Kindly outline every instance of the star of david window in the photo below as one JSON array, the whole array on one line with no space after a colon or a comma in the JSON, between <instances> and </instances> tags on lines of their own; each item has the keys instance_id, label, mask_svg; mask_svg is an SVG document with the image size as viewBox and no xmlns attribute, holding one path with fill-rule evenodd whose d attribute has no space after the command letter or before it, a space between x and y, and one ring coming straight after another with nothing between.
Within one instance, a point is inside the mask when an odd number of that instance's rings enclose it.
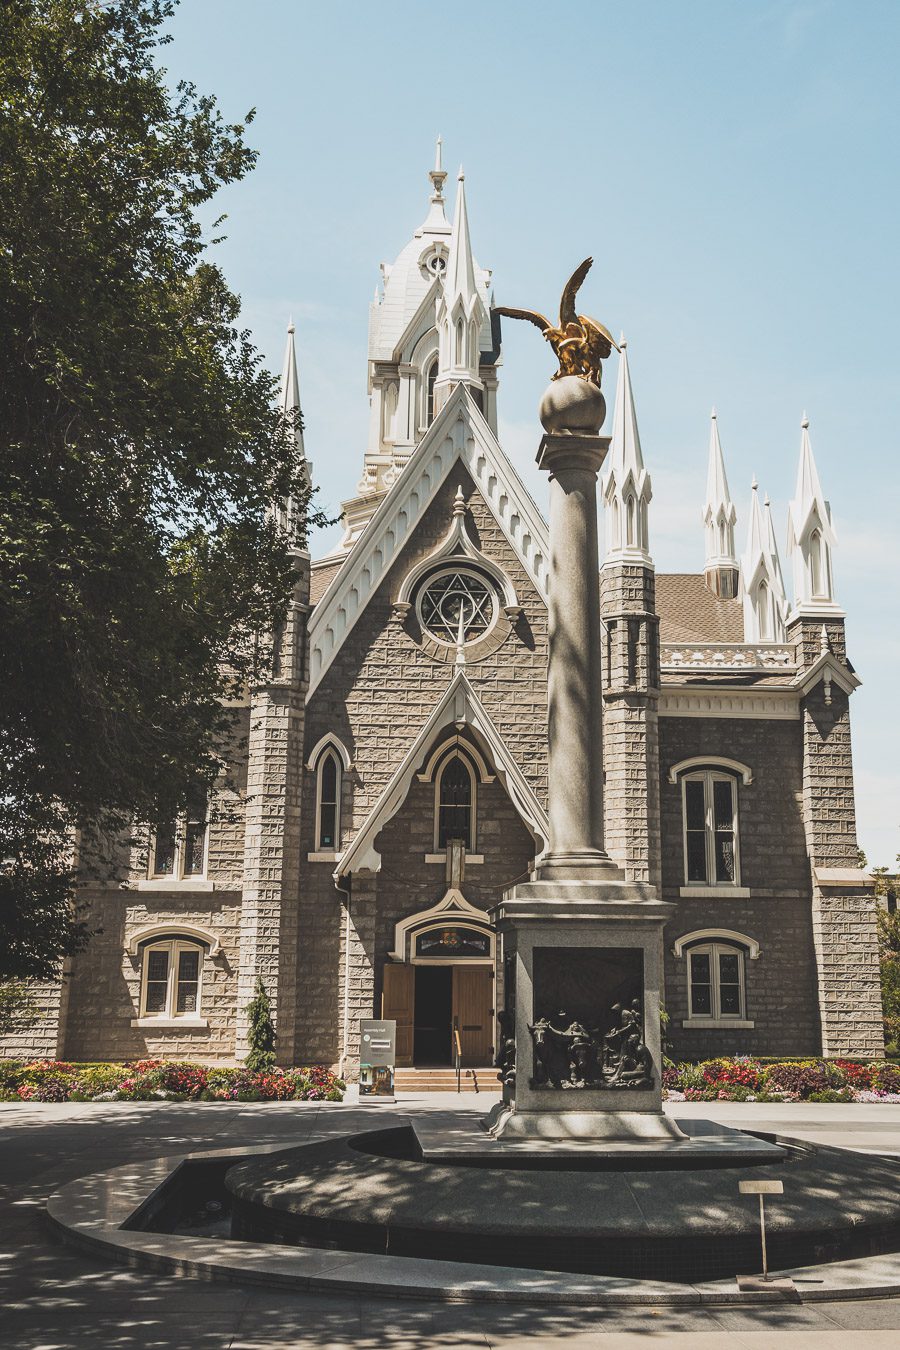
<instances>
[{"instance_id":1,"label":"star of david window","mask_svg":"<svg viewBox=\"0 0 900 1350\"><path fill-rule=\"evenodd\" d=\"M497 601L495 592L481 575L466 568L445 568L430 579L420 592L417 606L419 618L423 628L433 639L447 645L470 644L484 637L493 626L497 615Z\"/></svg>"}]
</instances>

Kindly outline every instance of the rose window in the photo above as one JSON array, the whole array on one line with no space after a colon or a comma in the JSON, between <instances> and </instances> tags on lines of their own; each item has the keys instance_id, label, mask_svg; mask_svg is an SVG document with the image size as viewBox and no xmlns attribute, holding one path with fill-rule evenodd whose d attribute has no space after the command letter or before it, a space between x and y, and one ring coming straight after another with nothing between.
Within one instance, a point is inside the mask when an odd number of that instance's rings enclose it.
<instances>
[{"instance_id":1,"label":"rose window","mask_svg":"<svg viewBox=\"0 0 900 1350\"><path fill-rule=\"evenodd\" d=\"M420 592L417 609L423 629L436 641L451 645L476 642L492 628L498 611L495 592L480 575L467 569L447 568L433 577Z\"/></svg>"}]
</instances>

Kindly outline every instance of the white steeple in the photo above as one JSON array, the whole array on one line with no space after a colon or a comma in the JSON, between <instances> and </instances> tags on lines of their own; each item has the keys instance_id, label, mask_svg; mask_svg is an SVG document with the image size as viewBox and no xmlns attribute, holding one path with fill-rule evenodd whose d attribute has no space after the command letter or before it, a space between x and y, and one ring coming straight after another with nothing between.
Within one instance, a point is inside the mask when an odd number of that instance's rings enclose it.
<instances>
[{"instance_id":1,"label":"white steeple","mask_svg":"<svg viewBox=\"0 0 900 1350\"><path fill-rule=\"evenodd\" d=\"M714 593L725 598L733 598L737 592L738 568L735 546L736 509L730 495L718 427L716 411L713 407L711 414L706 497L703 513L705 529L705 555L704 570L707 584Z\"/></svg>"},{"instance_id":2,"label":"white steeple","mask_svg":"<svg viewBox=\"0 0 900 1350\"><path fill-rule=\"evenodd\" d=\"M652 496L651 481L644 465L636 416L624 334L620 341L620 352L608 474L604 486L604 497L606 512L606 552L604 564L616 562L640 563L653 566L649 548L648 506Z\"/></svg>"},{"instance_id":3,"label":"white steeple","mask_svg":"<svg viewBox=\"0 0 900 1350\"><path fill-rule=\"evenodd\" d=\"M307 486L311 486L311 476L312 466L306 458L301 418L301 410L298 373L294 340L295 328L292 318L288 325L279 402L279 410L282 418L294 443L297 461ZM293 503L289 500L280 507L281 520L285 527L292 521L294 512Z\"/></svg>"},{"instance_id":4,"label":"white steeple","mask_svg":"<svg viewBox=\"0 0 900 1350\"><path fill-rule=\"evenodd\" d=\"M435 392L435 410L440 408L456 385L465 383L483 399L483 386L479 371L481 330L487 315L471 245L465 192L464 173L460 167L455 213L448 258L441 291L436 308L436 320L439 342L439 361Z\"/></svg>"},{"instance_id":5,"label":"white steeple","mask_svg":"<svg viewBox=\"0 0 900 1350\"><path fill-rule=\"evenodd\" d=\"M801 616L838 615L842 613L835 604L833 590L832 551L836 538L832 523L830 507L823 495L809 437L809 420L804 412L802 421L801 449L795 493L789 507L787 552L793 559L794 581L794 613Z\"/></svg>"},{"instance_id":6,"label":"white steeple","mask_svg":"<svg viewBox=\"0 0 900 1350\"><path fill-rule=\"evenodd\" d=\"M768 496L765 505L765 517L760 507L757 480L753 477L747 546L741 561L741 584L744 620L744 641L749 642L783 642L785 637L786 599L771 519Z\"/></svg>"}]
</instances>

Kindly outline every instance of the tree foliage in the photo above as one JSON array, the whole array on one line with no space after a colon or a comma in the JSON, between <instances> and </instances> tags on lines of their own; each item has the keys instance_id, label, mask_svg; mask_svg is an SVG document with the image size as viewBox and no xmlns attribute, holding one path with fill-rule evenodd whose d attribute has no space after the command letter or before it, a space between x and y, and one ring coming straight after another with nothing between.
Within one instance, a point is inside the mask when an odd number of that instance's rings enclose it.
<instances>
[{"instance_id":1,"label":"tree foliage","mask_svg":"<svg viewBox=\"0 0 900 1350\"><path fill-rule=\"evenodd\" d=\"M0 281L0 600L0 860L0 975L48 974L72 943L70 871L73 830L109 814L150 819L157 809L174 815L197 777L213 779L224 695L257 672L268 656L264 638L284 615L292 580L291 540L271 510L272 501L291 496L305 520L310 498L297 463L293 430L275 414L275 384L239 321L239 302L212 260L197 214L221 186L244 178L256 158L244 139L248 121L226 124L214 100L183 83L172 93L155 61L173 5L166 0L5 0L0 12Z\"/></svg>"}]
</instances>

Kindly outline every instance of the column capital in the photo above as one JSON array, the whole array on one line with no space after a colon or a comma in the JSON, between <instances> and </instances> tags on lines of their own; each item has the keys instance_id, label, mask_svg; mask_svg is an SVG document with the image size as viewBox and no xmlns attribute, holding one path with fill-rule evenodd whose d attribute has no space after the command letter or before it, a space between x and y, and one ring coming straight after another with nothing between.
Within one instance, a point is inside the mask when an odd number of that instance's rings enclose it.
<instances>
[{"instance_id":1,"label":"column capital","mask_svg":"<svg viewBox=\"0 0 900 1350\"><path fill-rule=\"evenodd\" d=\"M572 433L545 433L540 443L536 458L537 466L554 474L562 470L586 470L598 474L608 453L611 437L592 434Z\"/></svg>"}]
</instances>

